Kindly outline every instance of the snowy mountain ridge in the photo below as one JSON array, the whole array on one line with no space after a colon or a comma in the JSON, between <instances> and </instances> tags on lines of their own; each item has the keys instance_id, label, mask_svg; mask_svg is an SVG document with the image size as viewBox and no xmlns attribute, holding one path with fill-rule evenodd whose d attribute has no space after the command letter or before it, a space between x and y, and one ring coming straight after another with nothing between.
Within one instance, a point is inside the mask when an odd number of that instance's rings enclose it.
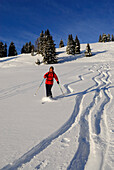
<instances>
[{"instance_id":1,"label":"snowy mountain ridge","mask_svg":"<svg viewBox=\"0 0 114 170\"><path fill-rule=\"evenodd\" d=\"M92 51L92 55L93 53L92 59L88 59L86 58L84 53L86 48L86 44L81 44L81 54L78 54L74 56L70 55L69 56L66 52L66 46L62 48L58 48L56 49L57 55L59 62L60 63L68 62L69 61L73 61L77 60L77 62L102 62L108 60L106 61L114 60L113 57L113 52L109 52L112 51L114 44L113 42L108 42L110 43L94 43L90 44ZM22 54L12 57L8 57L0 58L0 63L1 67L19 67L27 64L29 65L33 65L38 57L42 64L42 56L40 55L31 56L31 54ZM82 58L81 59L81 60L78 59ZM110 53L110 55L108 54Z\"/></svg>"}]
</instances>

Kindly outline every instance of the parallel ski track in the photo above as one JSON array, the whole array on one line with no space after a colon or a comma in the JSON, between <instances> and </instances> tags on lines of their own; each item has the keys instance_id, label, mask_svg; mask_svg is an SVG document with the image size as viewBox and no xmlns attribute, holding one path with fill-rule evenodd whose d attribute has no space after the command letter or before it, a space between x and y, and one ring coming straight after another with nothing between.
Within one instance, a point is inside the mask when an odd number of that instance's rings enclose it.
<instances>
[{"instance_id":1,"label":"parallel ski track","mask_svg":"<svg viewBox=\"0 0 114 170\"><path fill-rule=\"evenodd\" d=\"M103 115L107 114L105 113L106 111L105 112L106 108L105 110L106 105L110 103L111 101L111 94L109 89L108 91L108 88L111 83L110 78L110 74L109 70L105 71L103 69L102 74L103 74L103 78L101 80L104 84L105 85L100 88L100 92L102 92L102 96L104 96L104 99L101 104L99 108L96 112L95 115L96 115L95 120L93 123L94 123L95 129L94 133L95 133L97 138L97 142L100 148L102 142L103 146L102 144L101 155L102 158L101 159L100 169L103 169L105 162L105 160L107 153L109 143L108 140L108 133L107 120L104 119L103 121L104 123L104 129L103 127L102 131L105 131L105 136L106 140L104 141L105 140L99 137L101 136L99 136L101 132L101 126L100 126L102 118L102 114ZM105 117L106 119L106 116Z\"/></svg>"},{"instance_id":2,"label":"parallel ski track","mask_svg":"<svg viewBox=\"0 0 114 170\"><path fill-rule=\"evenodd\" d=\"M76 152L76 153L71 161L70 165L68 166L67 170L75 170L73 169L79 170L83 170L85 168L86 162L87 162L90 151L90 146L89 139L90 141L89 133L90 135L89 128L89 124L87 120L86 119L89 114L90 113L92 108L96 105L97 105L96 99L101 96L100 95L101 90L102 90L105 96L105 98L101 105L99 110L97 111L97 115L95 121L96 136L97 135L99 135L101 130L100 126L101 118L102 115L104 111L105 106L110 102L110 97L109 97L107 88L111 83L109 79L110 77L108 73L108 71L106 71L106 74L104 71L100 71L100 70L102 67L96 71L100 73L98 75L92 78L96 85L96 89L91 90L90 92L94 90L95 92L95 96L94 94L93 100L85 110L80 119L80 129L79 144L78 148ZM104 155L103 157L102 160L100 167L102 168L103 164ZM97 78L101 80L99 82L97 79ZM100 78L101 74L103 76ZM104 77L105 79L105 80L103 79ZM106 148L105 149L106 151Z\"/></svg>"},{"instance_id":3,"label":"parallel ski track","mask_svg":"<svg viewBox=\"0 0 114 170\"><path fill-rule=\"evenodd\" d=\"M77 151L70 163L70 164L67 169L68 170L74 169L79 170L83 170L85 166L88 159L88 158L90 151L89 134L89 126L88 122L85 117L89 115L91 109L95 104L96 97L98 96L98 91L96 91L93 100L85 110L82 115L80 119L80 135L78 140L79 144ZM91 88L96 87L99 85L97 81L95 81L96 77L97 77L101 75L101 73L99 73L99 74L92 78L94 80L95 84L94 86L87 89L83 94L83 95L87 93Z\"/></svg>"},{"instance_id":4,"label":"parallel ski track","mask_svg":"<svg viewBox=\"0 0 114 170\"><path fill-rule=\"evenodd\" d=\"M106 74L104 77L107 79L106 80L105 82L102 78L103 83L104 81L105 86L101 88L103 95L104 93L105 98L100 107L98 111L97 111L95 123L96 135L99 135L101 130L100 127L100 125L101 117L104 111L105 107L110 101L110 99L107 88L111 83L109 81L108 83L109 75L107 71ZM107 77L105 77L106 76L107 74ZM99 90L100 92L100 89Z\"/></svg>"},{"instance_id":5,"label":"parallel ski track","mask_svg":"<svg viewBox=\"0 0 114 170\"><path fill-rule=\"evenodd\" d=\"M33 89L37 87L39 85L37 85L37 81L33 81L31 82L23 83L9 88L0 90L0 100L6 99L13 96L18 95L20 93L22 93L31 89ZM35 83L36 85L34 85Z\"/></svg>"}]
</instances>

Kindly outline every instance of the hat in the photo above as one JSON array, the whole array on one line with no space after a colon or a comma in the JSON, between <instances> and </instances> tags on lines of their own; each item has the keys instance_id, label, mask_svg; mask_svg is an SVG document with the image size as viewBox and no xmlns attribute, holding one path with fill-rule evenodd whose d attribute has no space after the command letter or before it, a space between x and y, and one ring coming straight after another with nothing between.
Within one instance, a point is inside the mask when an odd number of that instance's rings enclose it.
<instances>
[{"instance_id":1,"label":"hat","mask_svg":"<svg viewBox=\"0 0 114 170\"><path fill-rule=\"evenodd\" d=\"M54 67L52 66L51 65L50 69L54 70Z\"/></svg>"}]
</instances>

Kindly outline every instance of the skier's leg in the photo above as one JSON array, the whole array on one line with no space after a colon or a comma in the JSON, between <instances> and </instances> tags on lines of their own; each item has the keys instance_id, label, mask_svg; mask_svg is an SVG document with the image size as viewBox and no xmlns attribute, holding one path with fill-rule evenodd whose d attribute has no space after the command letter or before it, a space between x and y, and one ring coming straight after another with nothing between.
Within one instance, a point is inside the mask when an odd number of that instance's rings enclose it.
<instances>
[{"instance_id":1,"label":"skier's leg","mask_svg":"<svg viewBox=\"0 0 114 170\"><path fill-rule=\"evenodd\" d=\"M53 85L49 85L49 95L52 99L52 91L51 90Z\"/></svg>"},{"instance_id":2,"label":"skier's leg","mask_svg":"<svg viewBox=\"0 0 114 170\"><path fill-rule=\"evenodd\" d=\"M49 86L50 85L46 84L46 96L49 97L50 95L49 90Z\"/></svg>"}]
</instances>

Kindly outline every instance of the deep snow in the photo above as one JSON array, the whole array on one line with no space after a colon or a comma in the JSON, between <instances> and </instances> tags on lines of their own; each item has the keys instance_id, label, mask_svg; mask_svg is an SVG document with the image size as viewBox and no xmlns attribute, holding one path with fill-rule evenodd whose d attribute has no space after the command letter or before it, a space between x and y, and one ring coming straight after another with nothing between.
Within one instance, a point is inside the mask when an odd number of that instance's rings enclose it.
<instances>
[{"instance_id":1,"label":"deep snow","mask_svg":"<svg viewBox=\"0 0 114 170\"><path fill-rule=\"evenodd\" d=\"M45 65L41 64L40 66L34 65L37 58L42 59L40 55L32 56L29 54L22 54L15 57L0 58L0 81L1 79L0 88L0 169L6 169L33 170L37 169L54 170L84 170L82 169L89 170L112 170L114 166L114 104L114 87L114 42L107 43L99 43L89 44L92 49L93 56L88 58L84 57L84 51L86 47L86 43L81 45L81 54L73 56L67 55L65 51L66 47L57 50L59 63L54 65L57 74L60 80L62 88L66 96L63 96L58 85L57 85L55 81L53 89L54 101L42 103L42 98L45 99L45 85L43 84L39 90L37 96L34 95L43 78L44 73L48 70L50 65Z\"/></svg>"}]
</instances>

